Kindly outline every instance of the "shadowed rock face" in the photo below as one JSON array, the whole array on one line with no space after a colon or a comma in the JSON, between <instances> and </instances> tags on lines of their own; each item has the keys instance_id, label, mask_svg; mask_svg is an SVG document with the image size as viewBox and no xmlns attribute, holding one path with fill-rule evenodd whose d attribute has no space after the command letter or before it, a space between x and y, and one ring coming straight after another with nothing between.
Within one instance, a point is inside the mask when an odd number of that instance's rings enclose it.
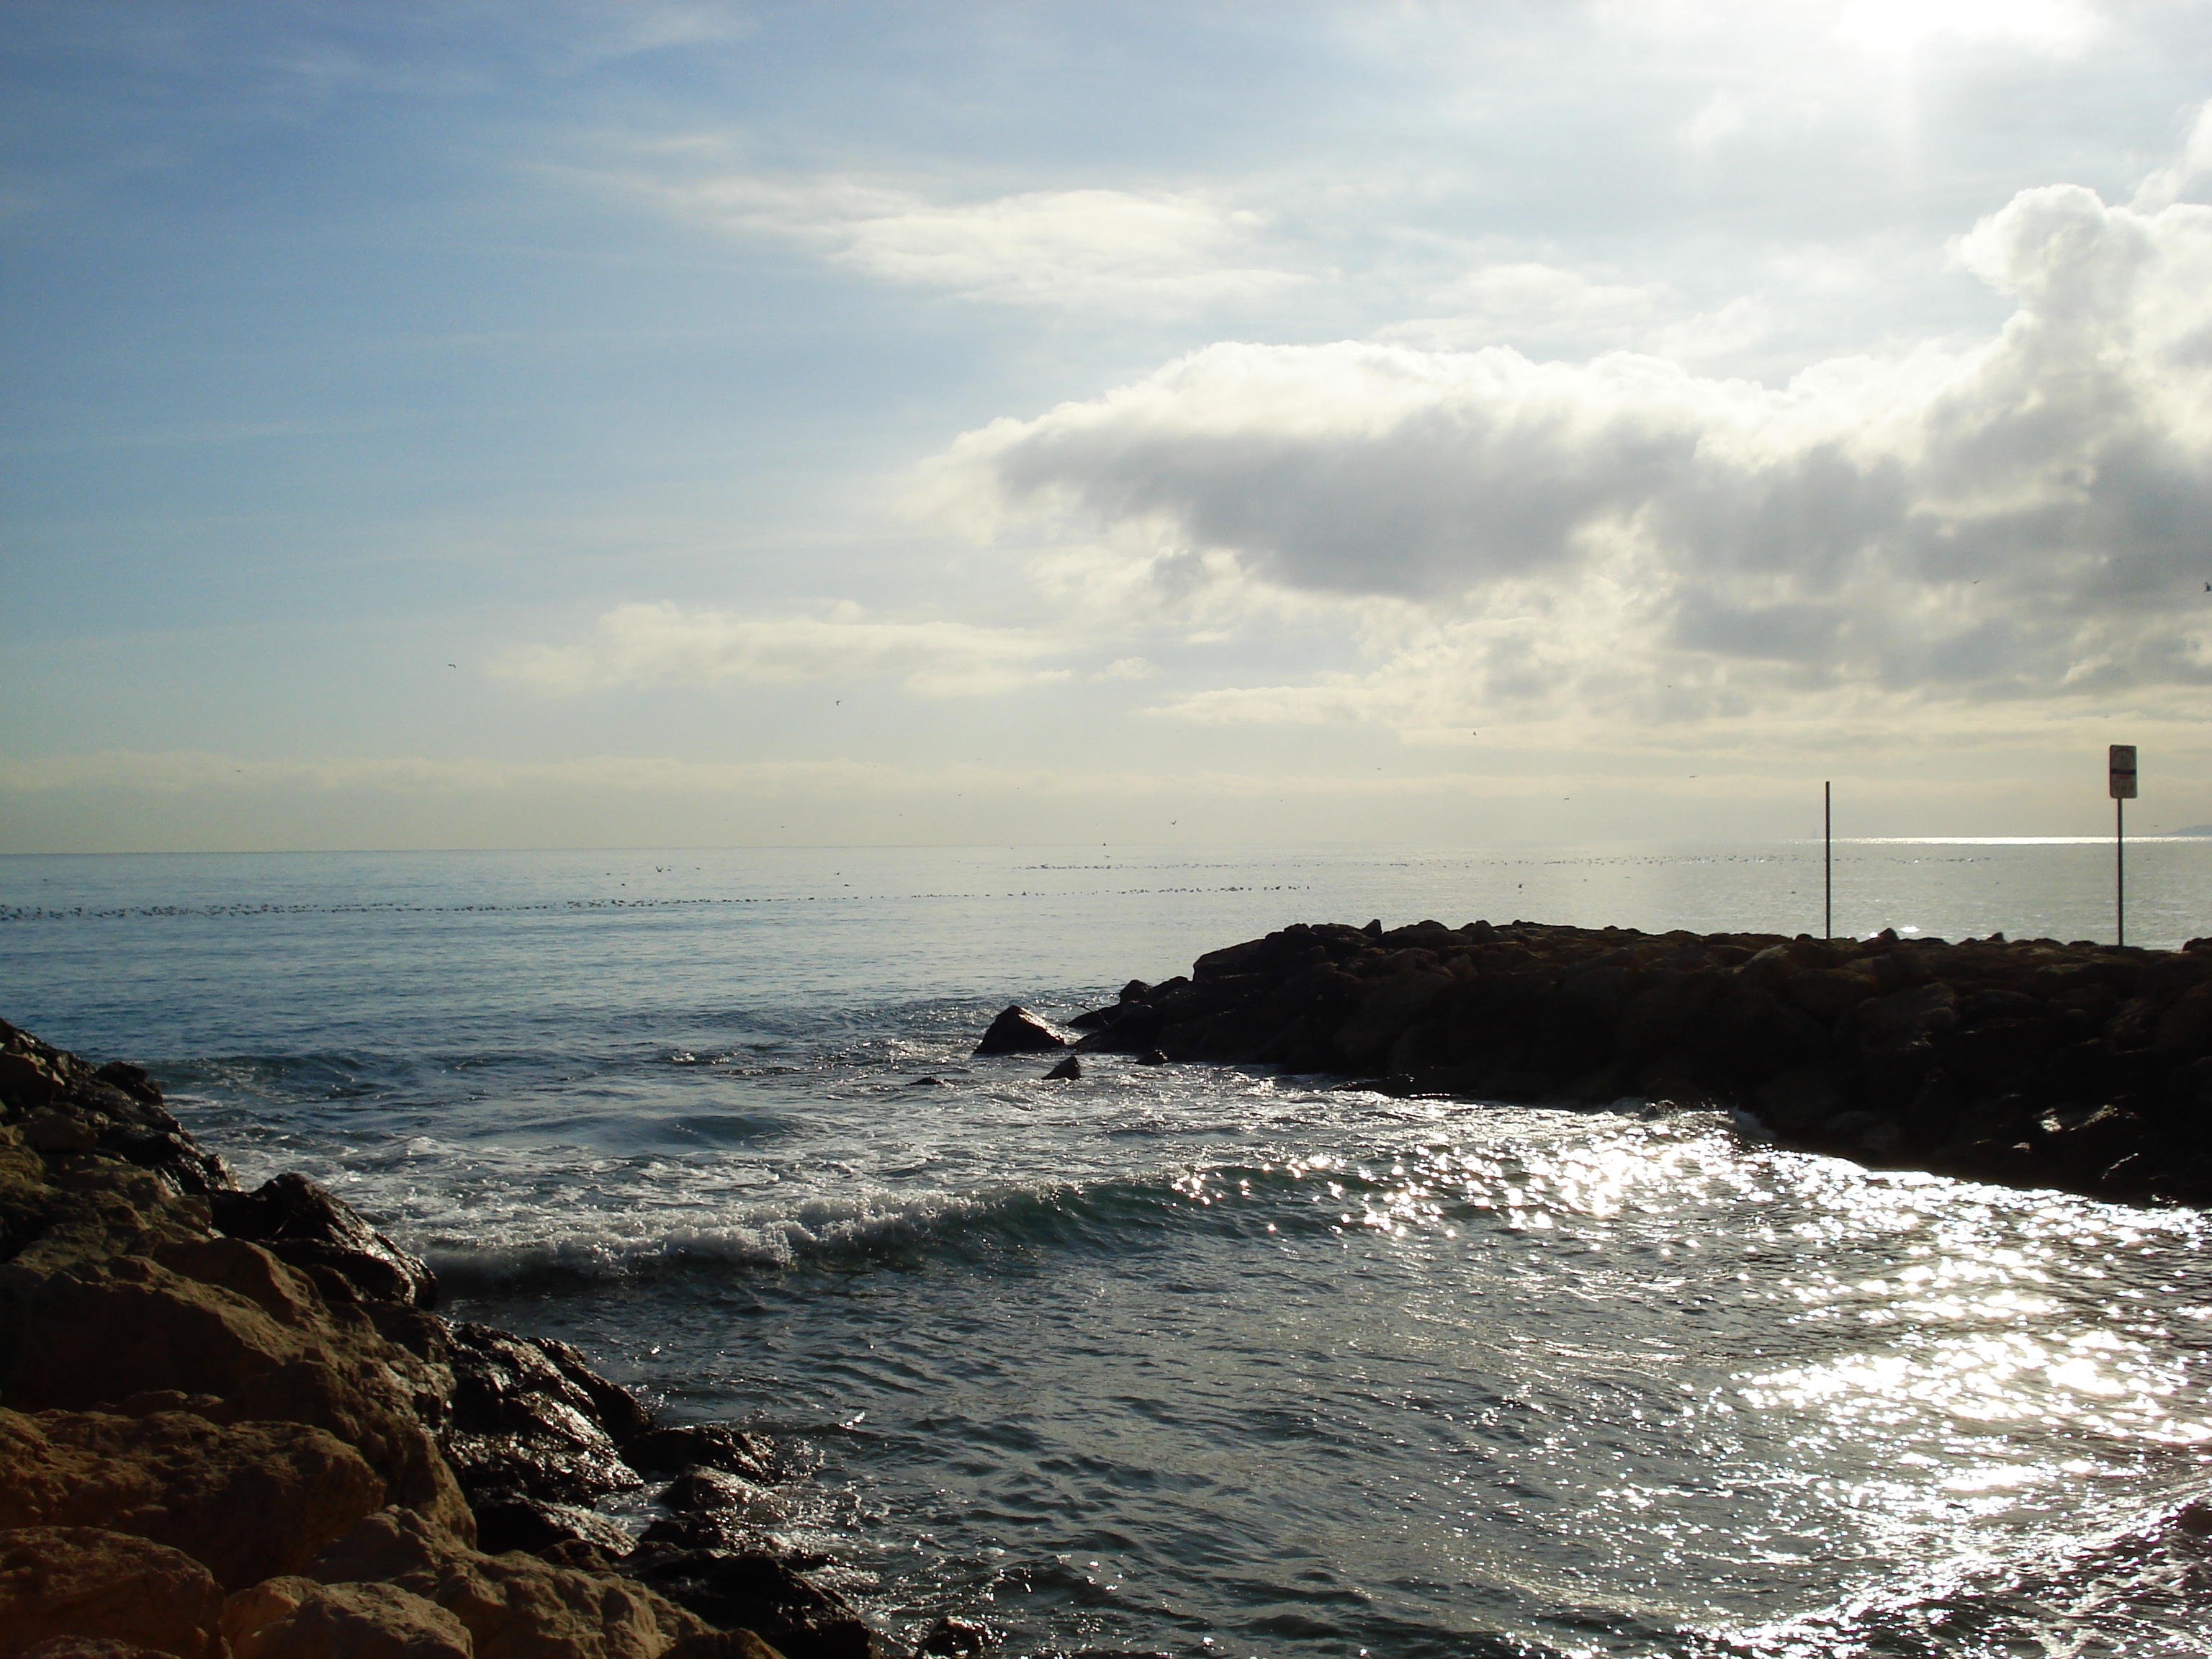
<instances>
[{"instance_id":1,"label":"shadowed rock face","mask_svg":"<svg viewBox=\"0 0 2212 1659\"><path fill-rule=\"evenodd\" d=\"M1008 1006L995 1018L974 1051L975 1056L1057 1051L1067 1046L1066 1038L1027 1010L1017 1005Z\"/></svg>"},{"instance_id":2,"label":"shadowed rock face","mask_svg":"<svg viewBox=\"0 0 2212 1659\"><path fill-rule=\"evenodd\" d=\"M1126 988L1119 1003L1079 1016L1078 1050L1280 1066L1291 1071L1340 1073L1386 1091L1589 1106L1630 1096L1741 1108L1793 1143L1881 1164L2136 1200L2212 1200L2212 939L2168 952L2043 940L1820 940L1765 934L1697 935L1479 921L1457 928L1425 921L1394 929L1301 924L1199 957L1189 976Z\"/></svg>"},{"instance_id":3,"label":"shadowed rock face","mask_svg":"<svg viewBox=\"0 0 2212 1659\"><path fill-rule=\"evenodd\" d=\"M138 1067L88 1063L0 1023L0 1652L173 1656L175 1659L319 1659L333 1653L525 1659L783 1659L878 1652L878 1640L843 1599L805 1580L797 1564L726 1546L743 1532L734 1508L787 1473L764 1444L726 1425L656 1425L641 1404L566 1345L438 1319L429 1273L324 1188L293 1175L241 1194L222 1163L191 1145ZM635 1550L625 1529L589 1506L612 1489L641 1484L640 1467L677 1475L702 1541ZM745 1620L786 1631L797 1645L784 1656ZM665 1578L675 1600L642 1581Z\"/></svg>"}]
</instances>

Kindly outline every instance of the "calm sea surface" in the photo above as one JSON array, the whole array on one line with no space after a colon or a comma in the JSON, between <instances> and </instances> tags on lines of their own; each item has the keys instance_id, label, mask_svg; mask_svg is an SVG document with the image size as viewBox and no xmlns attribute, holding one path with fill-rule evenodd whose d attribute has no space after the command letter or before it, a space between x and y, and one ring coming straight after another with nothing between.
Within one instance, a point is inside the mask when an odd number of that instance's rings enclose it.
<instances>
[{"instance_id":1,"label":"calm sea surface","mask_svg":"<svg viewBox=\"0 0 2212 1659\"><path fill-rule=\"evenodd\" d=\"M1041 1060L968 1058L988 1016L1012 1000L1061 1018L1290 921L1531 921L1820 933L1818 846L1507 852L1095 848L0 859L0 1015L70 1048L150 1064L191 1129L252 1182L296 1167L333 1186L444 1274L453 1313L571 1340L677 1419L731 1419L811 1443L817 1467L758 1518L799 1547L833 1553L838 1583L894 1631L951 1612L999 1626L1013 1652L1267 1656L2200 1656L2212 1647L2212 1548L2173 1512L2212 1486L2212 1231L2202 1217L1889 1173L1767 1148L1722 1117L1395 1101L1266 1071L1087 1060L1080 1082L1044 1084ZM1838 847L1837 931L2111 939L2109 845L1879 842ZM2130 942L2167 945L2212 931L2212 840L2130 848Z\"/></svg>"}]
</instances>

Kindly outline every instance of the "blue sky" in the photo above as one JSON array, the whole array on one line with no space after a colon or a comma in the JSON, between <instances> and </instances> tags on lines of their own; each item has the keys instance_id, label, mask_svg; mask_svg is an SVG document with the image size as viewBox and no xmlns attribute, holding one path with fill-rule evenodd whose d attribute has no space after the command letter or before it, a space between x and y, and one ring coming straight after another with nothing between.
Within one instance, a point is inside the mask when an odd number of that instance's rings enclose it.
<instances>
[{"instance_id":1,"label":"blue sky","mask_svg":"<svg viewBox=\"0 0 2212 1659\"><path fill-rule=\"evenodd\" d=\"M0 850L1000 841L1589 841L1806 834L1826 777L1863 834L2095 832L2106 742L2143 747L2142 829L2212 821L2212 15L2200 7L2048 0L1541 5L75 4L5 5L5 629L0 676Z\"/></svg>"}]
</instances>

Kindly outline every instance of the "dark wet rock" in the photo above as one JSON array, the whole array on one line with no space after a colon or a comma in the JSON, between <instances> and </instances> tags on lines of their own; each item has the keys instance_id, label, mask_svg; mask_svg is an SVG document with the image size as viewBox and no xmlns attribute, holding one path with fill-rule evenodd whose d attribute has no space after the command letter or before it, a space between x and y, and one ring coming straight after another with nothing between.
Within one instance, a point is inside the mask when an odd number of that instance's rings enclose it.
<instances>
[{"instance_id":1,"label":"dark wet rock","mask_svg":"<svg viewBox=\"0 0 2212 1659\"><path fill-rule=\"evenodd\" d=\"M1008 1006L996 1017L973 1052L977 1056L1056 1051L1068 1046L1066 1037L1024 1008L1016 1005Z\"/></svg>"},{"instance_id":2,"label":"dark wet rock","mask_svg":"<svg viewBox=\"0 0 2212 1659\"><path fill-rule=\"evenodd\" d=\"M767 1441L724 1424L664 1425L650 1428L621 1442L621 1456L634 1468L644 1473L675 1473L694 1468L720 1470L763 1486L789 1478L774 1449Z\"/></svg>"},{"instance_id":3,"label":"dark wet rock","mask_svg":"<svg viewBox=\"0 0 2212 1659\"><path fill-rule=\"evenodd\" d=\"M1159 1066L1171 1063L1168 1055L1159 1048L1151 1048L1138 1055L1136 1063L1146 1066Z\"/></svg>"},{"instance_id":4,"label":"dark wet rock","mask_svg":"<svg viewBox=\"0 0 2212 1659\"><path fill-rule=\"evenodd\" d=\"M172 1189L182 1194L218 1197L229 1197L235 1189L234 1176L220 1158L202 1152L179 1132L134 1125L111 1124L95 1132L96 1149L157 1173Z\"/></svg>"},{"instance_id":5,"label":"dark wet rock","mask_svg":"<svg viewBox=\"0 0 2212 1659\"><path fill-rule=\"evenodd\" d=\"M949 1086L941 1079L933 1076L924 1076L909 1080L908 1087L939 1087Z\"/></svg>"},{"instance_id":6,"label":"dark wet rock","mask_svg":"<svg viewBox=\"0 0 2212 1659\"><path fill-rule=\"evenodd\" d=\"M984 1623L945 1615L939 1618L925 1633L915 1651L927 1659L957 1659L957 1656L984 1654L997 1645L1001 1638L1001 1632Z\"/></svg>"},{"instance_id":7,"label":"dark wet rock","mask_svg":"<svg viewBox=\"0 0 2212 1659\"><path fill-rule=\"evenodd\" d=\"M669 1482L658 1494L660 1503L678 1514L725 1511L741 1509L758 1500L763 1494L762 1487L738 1475L711 1468L693 1468Z\"/></svg>"},{"instance_id":8,"label":"dark wet rock","mask_svg":"<svg viewBox=\"0 0 2212 1659\"><path fill-rule=\"evenodd\" d=\"M773 1556L797 1571L805 1572L835 1565L835 1558L823 1553L794 1549L785 1538L740 1510L694 1511L660 1517L649 1523L638 1541L645 1560L657 1560L676 1553L712 1552L725 1554L761 1553Z\"/></svg>"},{"instance_id":9,"label":"dark wet rock","mask_svg":"<svg viewBox=\"0 0 2212 1659\"><path fill-rule=\"evenodd\" d=\"M576 1350L550 1340L525 1338L477 1324L455 1322L447 1328L454 1384L451 1422L441 1437L441 1447L472 1506L515 1498L587 1506L611 1492L640 1484L638 1476L619 1454L615 1432L631 1441L650 1426L647 1414L632 1396L593 1372Z\"/></svg>"},{"instance_id":10,"label":"dark wet rock","mask_svg":"<svg viewBox=\"0 0 2212 1659\"><path fill-rule=\"evenodd\" d=\"M695 1550L632 1561L630 1570L643 1583L719 1628L751 1630L790 1659L887 1659L887 1650L848 1601L835 1590L811 1583L785 1561L765 1553L728 1553Z\"/></svg>"},{"instance_id":11,"label":"dark wet rock","mask_svg":"<svg viewBox=\"0 0 2212 1659\"><path fill-rule=\"evenodd\" d=\"M165 1109L159 1089L142 1067L117 1061L95 1068L80 1058L0 1020L0 1126L14 1125L26 1145L48 1157L97 1157L122 1159L149 1170L174 1194L199 1195L235 1188L234 1178L222 1158L201 1152Z\"/></svg>"},{"instance_id":12,"label":"dark wet rock","mask_svg":"<svg viewBox=\"0 0 2212 1659\"><path fill-rule=\"evenodd\" d=\"M342 1200L302 1174L280 1174L252 1193L221 1192L210 1195L216 1227L228 1235L256 1243L295 1267L326 1269L349 1282L365 1297L427 1309L435 1306L439 1296L435 1278L425 1263L376 1231Z\"/></svg>"},{"instance_id":13,"label":"dark wet rock","mask_svg":"<svg viewBox=\"0 0 2212 1659\"><path fill-rule=\"evenodd\" d=\"M516 1550L539 1555L570 1541L587 1545L608 1559L617 1559L629 1554L635 1544L629 1533L610 1517L582 1506L512 1497L478 1504L475 1509L480 1548L491 1554Z\"/></svg>"},{"instance_id":14,"label":"dark wet rock","mask_svg":"<svg viewBox=\"0 0 2212 1659\"><path fill-rule=\"evenodd\" d=\"M1078 1080L1083 1076L1080 1060L1072 1055L1054 1066L1043 1074L1043 1080Z\"/></svg>"},{"instance_id":15,"label":"dark wet rock","mask_svg":"<svg viewBox=\"0 0 2212 1659\"><path fill-rule=\"evenodd\" d=\"M1107 1016L1102 1024L1089 1030L1075 1046L1082 1052L1137 1053L1152 1045L1166 1021L1159 1010L1142 1002L1119 1005L1112 1010L1096 1011Z\"/></svg>"}]
</instances>

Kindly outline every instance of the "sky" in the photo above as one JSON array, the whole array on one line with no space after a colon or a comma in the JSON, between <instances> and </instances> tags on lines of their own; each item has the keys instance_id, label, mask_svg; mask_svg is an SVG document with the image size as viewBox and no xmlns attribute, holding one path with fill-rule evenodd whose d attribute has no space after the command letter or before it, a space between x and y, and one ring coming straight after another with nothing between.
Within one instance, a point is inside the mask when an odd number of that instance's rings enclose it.
<instances>
[{"instance_id":1,"label":"sky","mask_svg":"<svg viewBox=\"0 0 2212 1659\"><path fill-rule=\"evenodd\" d=\"M2212 823L2212 8L2157 0L1554 0L1550 3L723 3L719 0L0 0L0 852L938 843L1577 845L1815 836L1828 781L1840 836L2106 834L2106 745L2140 746L2135 834Z\"/></svg>"}]
</instances>

